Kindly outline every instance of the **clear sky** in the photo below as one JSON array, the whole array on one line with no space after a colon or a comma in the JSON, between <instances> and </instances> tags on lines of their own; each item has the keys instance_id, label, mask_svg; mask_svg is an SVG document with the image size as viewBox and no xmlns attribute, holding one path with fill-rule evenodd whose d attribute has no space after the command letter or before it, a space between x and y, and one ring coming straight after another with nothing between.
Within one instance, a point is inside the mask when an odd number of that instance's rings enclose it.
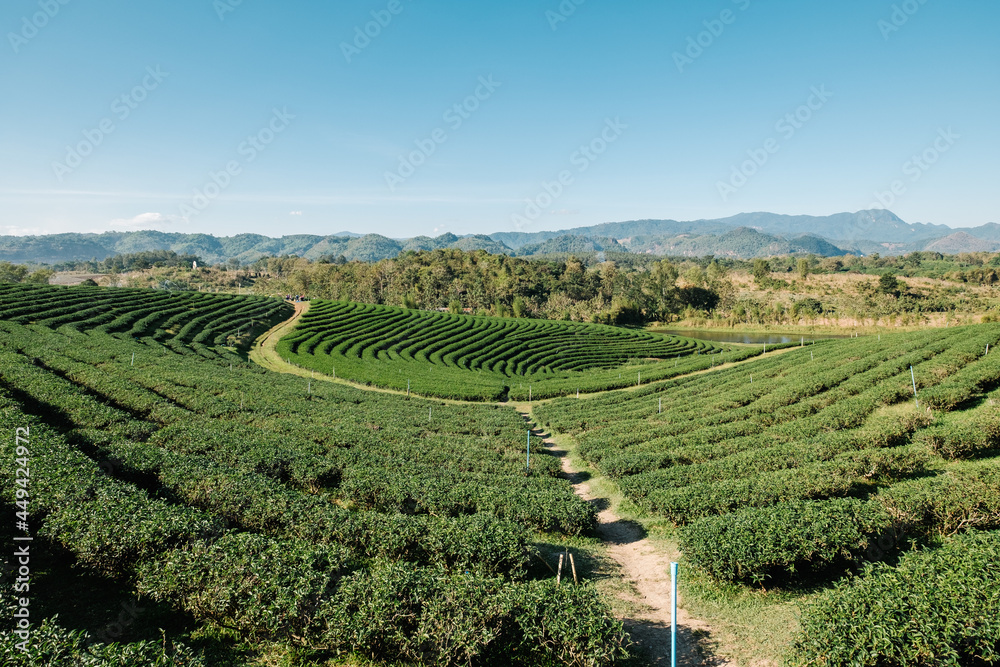
<instances>
[{"instance_id":1,"label":"clear sky","mask_svg":"<svg viewBox=\"0 0 1000 667\"><path fill-rule=\"evenodd\" d=\"M844 0L840 2L737 0L504 0L366 0L357 2L237 0L5 0L0 7L0 235L142 229L220 234L374 232L394 237L556 229L641 218L708 219L749 211L822 215L870 208L880 201L908 222L931 222L960 227L999 221L1000 4L986 0Z\"/></svg>"}]
</instances>

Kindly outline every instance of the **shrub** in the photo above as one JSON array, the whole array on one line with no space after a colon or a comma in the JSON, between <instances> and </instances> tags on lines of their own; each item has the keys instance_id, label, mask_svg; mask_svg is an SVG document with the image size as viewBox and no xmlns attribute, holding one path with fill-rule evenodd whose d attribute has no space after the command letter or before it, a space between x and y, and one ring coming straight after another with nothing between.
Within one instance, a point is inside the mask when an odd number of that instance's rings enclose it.
<instances>
[{"instance_id":1,"label":"shrub","mask_svg":"<svg viewBox=\"0 0 1000 667\"><path fill-rule=\"evenodd\" d=\"M744 509L730 514L703 519L690 525L682 532L681 547L687 558L717 579L737 582L779 582L803 579L818 568L863 560L873 538L890 529L891 517L880 504L848 498L823 501L791 501L764 508Z\"/></svg>"},{"instance_id":2,"label":"shrub","mask_svg":"<svg viewBox=\"0 0 1000 667\"><path fill-rule=\"evenodd\" d=\"M950 535L969 528L990 529L1000 528L1000 467L991 463L952 469L939 476L900 483L883 490L876 497L893 517L896 523L912 533L931 537L937 535Z\"/></svg>"},{"instance_id":3,"label":"shrub","mask_svg":"<svg viewBox=\"0 0 1000 667\"><path fill-rule=\"evenodd\" d=\"M30 652L23 652L15 646L21 639L10 630L0 631L0 663L10 667L50 667L54 666L91 667L102 667L124 665L141 665L149 667L204 667L208 664L204 658L179 642L162 641L145 641L123 644L116 643L108 644L97 643L87 631L65 629L57 624L57 620L47 618L31 629Z\"/></svg>"},{"instance_id":4,"label":"shrub","mask_svg":"<svg viewBox=\"0 0 1000 667\"><path fill-rule=\"evenodd\" d=\"M1000 552L1000 532L967 534L953 538L941 549L907 553L896 568L883 564L869 565L864 575L838 585L805 609L801 632L791 648L790 664L796 666L894 667L898 666L955 667L1000 663Z\"/></svg>"}]
</instances>

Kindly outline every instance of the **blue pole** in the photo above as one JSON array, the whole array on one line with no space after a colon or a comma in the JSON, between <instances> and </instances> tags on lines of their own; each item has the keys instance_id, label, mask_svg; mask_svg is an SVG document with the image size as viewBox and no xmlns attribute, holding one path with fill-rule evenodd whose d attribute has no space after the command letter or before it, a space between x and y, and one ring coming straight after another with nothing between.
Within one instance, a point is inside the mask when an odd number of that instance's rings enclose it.
<instances>
[{"instance_id":1,"label":"blue pole","mask_svg":"<svg viewBox=\"0 0 1000 667\"><path fill-rule=\"evenodd\" d=\"M672 609L671 624L671 667L676 667L677 663L677 585L678 563L672 561L671 566Z\"/></svg>"}]
</instances>

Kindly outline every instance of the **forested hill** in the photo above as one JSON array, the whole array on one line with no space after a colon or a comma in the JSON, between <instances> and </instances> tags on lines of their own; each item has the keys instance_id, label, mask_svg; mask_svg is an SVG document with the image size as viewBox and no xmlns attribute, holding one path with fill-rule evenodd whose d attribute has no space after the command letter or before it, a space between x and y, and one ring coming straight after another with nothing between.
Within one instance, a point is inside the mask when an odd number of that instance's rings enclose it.
<instances>
[{"instance_id":1,"label":"forested hill","mask_svg":"<svg viewBox=\"0 0 1000 667\"><path fill-rule=\"evenodd\" d=\"M453 248L469 251L481 249L494 254L511 254L511 248L486 236L478 235L462 237L446 234L434 238L420 236L405 240L395 240L377 234L324 236L314 235L292 235L275 238L254 234L243 234L230 237L217 237L206 234L189 234L140 231L136 232L112 232L101 234L80 234L76 233L41 236L0 236L0 262L58 264L68 262L102 260L110 256L162 250L173 251L181 255L192 255L212 264L233 259L246 263L268 256L296 255L315 260L325 257L371 262L394 257L404 252Z\"/></svg>"},{"instance_id":2,"label":"forested hill","mask_svg":"<svg viewBox=\"0 0 1000 667\"><path fill-rule=\"evenodd\" d=\"M708 255L744 259L800 253L827 256L850 254L900 255L923 250L951 252L1000 250L1000 225L991 223L974 228L954 229L941 225L905 222L889 211L875 210L821 217L747 213L724 219L683 222L668 220L645 220L610 223L558 231L498 233L460 237L450 233L433 238L425 236L394 240L377 234L291 235L273 238L257 234L242 234L230 237L150 231L36 236L0 236L0 262L53 264L99 260L118 255L170 250L180 255L191 255L211 264L236 260L243 264L268 256L298 256L313 260L322 259L369 262L392 258L408 251L455 249L521 256L610 252L697 257Z\"/></svg>"}]
</instances>

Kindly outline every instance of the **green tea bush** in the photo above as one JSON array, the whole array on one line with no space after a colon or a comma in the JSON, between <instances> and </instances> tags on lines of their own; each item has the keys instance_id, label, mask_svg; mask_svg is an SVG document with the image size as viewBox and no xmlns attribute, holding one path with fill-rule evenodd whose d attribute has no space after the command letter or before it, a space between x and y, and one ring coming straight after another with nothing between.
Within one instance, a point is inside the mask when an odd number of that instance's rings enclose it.
<instances>
[{"instance_id":1,"label":"green tea bush","mask_svg":"<svg viewBox=\"0 0 1000 667\"><path fill-rule=\"evenodd\" d=\"M681 532L681 547L687 559L717 579L734 582L783 584L807 579L819 568L842 565L863 560L870 545L882 533L891 529L891 517L880 503L847 498L824 501L792 501L761 508L751 508L720 516L703 519L688 526Z\"/></svg>"},{"instance_id":2,"label":"green tea bush","mask_svg":"<svg viewBox=\"0 0 1000 667\"><path fill-rule=\"evenodd\" d=\"M423 664L464 665L476 660L481 664L575 665L589 667L616 664L627 656L626 638L620 622L612 618L607 607L593 586L557 586L554 581L506 584L498 580L466 575L447 576L440 572L397 564L345 578L330 605L325 638L334 646L371 656L389 657Z\"/></svg>"},{"instance_id":3,"label":"green tea bush","mask_svg":"<svg viewBox=\"0 0 1000 667\"><path fill-rule=\"evenodd\" d=\"M213 542L198 541L168 552L155 559L147 558L138 564L136 590L156 601L167 601L201 619L236 630L249 639L295 639L303 643L306 637L315 637L322 603L332 595L340 578L352 569L350 552L345 549L331 546L318 547L304 542L271 539L261 535L245 534L228 534Z\"/></svg>"},{"instance_id":4,"label":"green tea bush","mask_svg":"<svg viewBox=\"0 0 1000 667\"><path fill-rule=\"evenodd\" d=\"M10 667L112 667L140 666L147 667L208 667L208 663L203 656L179 642L165 641L143 641L131 643L100 643L86 631L66 629L58 625L58 619L46 618L31 628L30 649L27 653L16 647L22 639L9 630L0 631L0 663Z\"/></svg>"},{"instance_id":5,"label":"green tea bush","mask_svg":"<svg viewBox=\"0 0 1000 667\"><path fill-rule=\"evenodd\" d=\"M950 539L942 548L906 553L895 568L885 564L869 565L863 575L839 584L805 609L800 632L791 649L788 664L798 667L962 667L997 664L1000 658L1000 532L963 534Z\"/></svg>"},{"instance_id":6,"label":"green tea bush","mask_svg":"<svg viewBox=\"0 0 1000 667\"><path fill-rule=\"evenodd\" d=\"M899 483L880 491L876 497L893 517L894 522L912 533L926 537L945 536L972 529L1000 529L1000 467L993 461L952 467L941 475Z\"/></svg>"},{"instance_id":7,"label":"green tea bush","mask_svg":"<svg viewBox=\"0 0 1000 667\"><path fill-rule=\"evenodd\" d=\"M1000 414L991 406L975 410L972 418L952 420L929 429L921 435L920 440L925 443L935 452L947 460L970 459L1000 449Z\"/></svg>"}]
</instances>

